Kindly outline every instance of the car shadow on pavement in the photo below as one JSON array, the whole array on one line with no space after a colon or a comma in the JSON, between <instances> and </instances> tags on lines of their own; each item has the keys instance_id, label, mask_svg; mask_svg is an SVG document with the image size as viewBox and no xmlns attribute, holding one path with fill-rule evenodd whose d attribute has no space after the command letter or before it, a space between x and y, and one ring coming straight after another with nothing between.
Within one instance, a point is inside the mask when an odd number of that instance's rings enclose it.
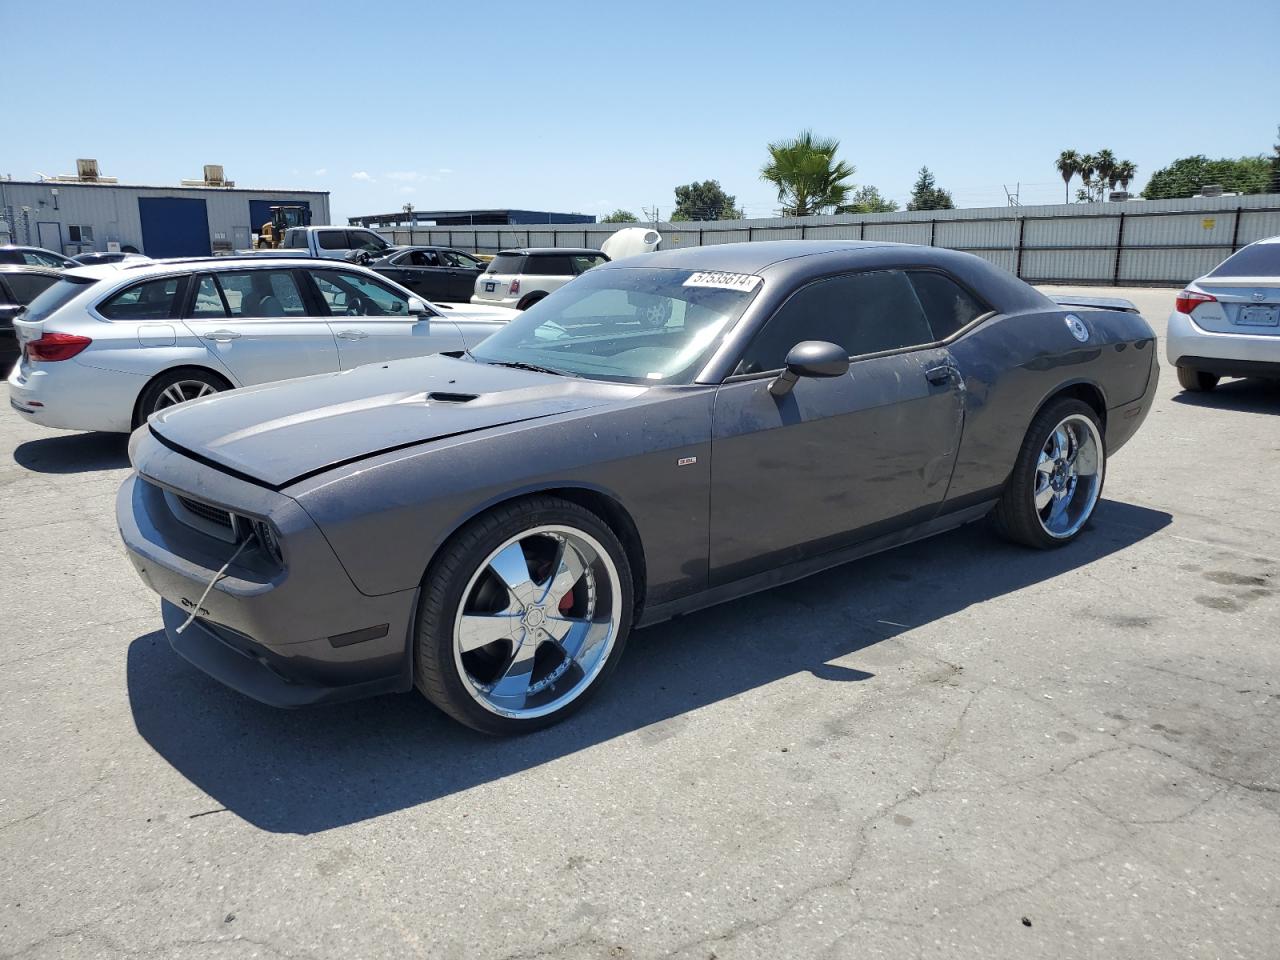
<instances>
[{"instance_id":1,"label":"car shadow on pavement","mask_svg":"<svg viewBox=\"0 0 1280 960\"><path fill-rule=\"evenodd\" d=\"M307 835L415 806L509 776L804 671L831 682L874 681L876 675L830 662L976 604L1039 583L1137 543L1172 522L1169 513L1104 500L1091 528L1081 540L1057 551L1031 551L1000 542L982 523L837 568L799 582L634 633L616 673L591 704L561 725L516 739L491 739L460 726L413 693L290 712L268 708L219 685L174 654L161 630L137 638L128 650L126 683L138 733L174 768L223 807L263 830Z\"/></svg>"},{"instance_id":2,"label":"car shadow on pavement","mask_svg":"<svg viewBox=\"0 0 1280 960\"><path fill-rule=\"evenodd\" d=\"M1200 393L1183 391L1172 397L1175 402L1192 406L1252 413L1280 415L1280 380L1256 379L1241 379L1222 382L1212 391Z\"/></svg>"},{"instance_id":3,"label":"car shadow on pavement","mask_svg":"<svg viewBox=\"0 0 1280 960\"><path fill-rule=\"evenodd\" d=\"M38 473L65 474L117 469L129 466L127 434L95 432L60 435L27 441L14 448L13 458L19 465Z\"/></svg>"}]
</instances>

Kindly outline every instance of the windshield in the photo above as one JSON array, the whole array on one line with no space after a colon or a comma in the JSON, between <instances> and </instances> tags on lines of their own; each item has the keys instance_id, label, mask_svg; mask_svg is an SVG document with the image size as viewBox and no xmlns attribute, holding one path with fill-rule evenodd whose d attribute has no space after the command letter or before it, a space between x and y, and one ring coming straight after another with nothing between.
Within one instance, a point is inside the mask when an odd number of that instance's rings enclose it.
<instances>
[{"instance_id":1,"label":"windshield","mask_svg":"<svg viewBox=\"0 0 1280 960\"><path fill-rule=\"evenodd\" d=\"M689 383L724 334L735 323L760 289L761 278L670 269L619 268L590 271L549 295L471 351L472 357L483 362L527 364L566 374L611 381Z\"/></svg>"},{"instance_id":2,"label":"windshield","mask_svg":"<svg viewBox=\"0 0 1280 960\"><path fill-rule=\"evenodd\" d=\"M36 297L21 315L24 320L38 322L43 320L86 289L96 281L87 278L71 277L63 277Z\"/></svg>"},{"instance_id":3,"label":"windshield","mask_svg":"<svg viewBox=\"0 0 1280 960\"><path fill-rule=\"evenodd\" d=\"M1227 259L1210 273L1208 277L1273 277L1280 276L1280 243L1256 243L1242 249Z\"/></svg>"}]
</instances>

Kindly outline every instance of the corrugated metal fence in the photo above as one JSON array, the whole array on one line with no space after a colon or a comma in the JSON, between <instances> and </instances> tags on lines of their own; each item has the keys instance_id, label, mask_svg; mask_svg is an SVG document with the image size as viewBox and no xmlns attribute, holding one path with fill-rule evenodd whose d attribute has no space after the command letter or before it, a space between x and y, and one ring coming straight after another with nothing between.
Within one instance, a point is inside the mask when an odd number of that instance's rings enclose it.
<instances>
[{"instance_id":1,"label":"corrugated metal fence","mask_svg":"<svg viewBox=\"0 0 1280 960\"><path fill-rule=\"evenodd\" d=\"M729 221L658 223L665 249L731 242L788 239L878 240L941 246L974 253L1031 282L1124 285L1181 285L1205 273L1231 253L1254 240L1280 234L1280 194L1233 197L929 211ZM514 227L398 227L379 230L393 242L445 245L482 253L523 246L598 246L622 224L540 225Z\"/></svg>"}]
</instances>

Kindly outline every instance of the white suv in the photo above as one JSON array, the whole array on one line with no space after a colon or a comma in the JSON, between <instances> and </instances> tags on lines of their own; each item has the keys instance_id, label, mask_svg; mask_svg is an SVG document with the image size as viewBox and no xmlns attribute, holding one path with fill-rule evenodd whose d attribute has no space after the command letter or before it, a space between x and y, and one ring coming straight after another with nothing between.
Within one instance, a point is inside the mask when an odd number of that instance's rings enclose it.
<instances>
[{"instance_id":1,"label":"white suv","mask_svg":"<svg viewBox=\"0 0 1280 960\"><path fill-rule=\"evenodd\" d=\"M523 310L591 268L607 262L611 259L601 251L585 248L522 248L501 251L477 279L471 300L473 304L498 305Z\"/></svg>"},{"instance_id":2,"label":"white suv","mask_svg":"<svg viewBox=\"0 0 1280 960\"><path fill-rule=\"evenodd\" d=\"M128 432L158 409L228 389L312 374L340 371L362 364L472 347L516 316L512 310L497 308L438 308L367 268L339 262L256 256L248 259L198 258L67 270L12 321L22 355L8 380L10 405L29 422L64 429Z\"/></svg>"},{"instance_id":3,"label":"white suv","mask_svg":"<svg viewBox=\"0 0 1280 960\"><path fill-rule=\"evenodd\" d=\"M1280 236L1257 241L1241 249L1205 276L1189 284L1178 296L1168 324L1167 357L1176 368L1180 386L1189 391L1212 390L1222 377L1280 377Z\"/></svg>"}]
</instances>

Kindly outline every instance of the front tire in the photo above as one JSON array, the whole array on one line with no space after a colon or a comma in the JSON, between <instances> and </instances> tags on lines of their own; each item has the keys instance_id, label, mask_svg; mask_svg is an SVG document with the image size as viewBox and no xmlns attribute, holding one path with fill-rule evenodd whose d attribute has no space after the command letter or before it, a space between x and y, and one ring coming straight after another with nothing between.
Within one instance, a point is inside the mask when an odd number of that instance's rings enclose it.
<instances>
[{"instance_id":1,"label":"front tire","mask_svg":"<svg viewBox=\"0 0 1280 960\"><path fill-rule=\"evenodd\" d=\"M1105 445L1097 413L1087 404L1077 399L1064 397L1050 402L1033 420L1016 459L1014 467L993 516L998 531L1015 542L1042 550L1062 546L1077 538L1092 515L1101 494L1105 471Z\"/></svg>"},{"instance_id":2,"label":"front tire","mask_svg":"<svg viewBox=\"0 0 1280 960\"><path fill-rule=\"evenodd\" d=\"M232 384L212 372L195 368L182 368L168 371L154 378L143 390L138 401L132 423L135 429L147 420L152 413L188 400L196 399L230 389Z\"/></svg>"},{"instance_id":3,"label":"front tire","mask_svg":"<svg viewBox=\"0 0 1280 960\"><path fill-rule=\"evenodd\" d=\"M1221 378L1215 374L1182 366L1177 366L1177 378L1180 385L1184 390L1191 392L1205 392L1213 390L1218 384Z\"/></svg>"},{"instance_id":4,"label":"front tire","mask_svg":"<svg viewBox=\"0 0 1280 960\"><path fill-rule=\"evenodd\" d=\"M613 531L592 511L557 497L538 496L503 505L470 522L447 543L427 573L420 598L414 679L420 692L451 717L485 734L506 735L530 732L565 719L599 689L622 655L632 622L633 588L627 554Z\"/></svg>"}]
</instances>

